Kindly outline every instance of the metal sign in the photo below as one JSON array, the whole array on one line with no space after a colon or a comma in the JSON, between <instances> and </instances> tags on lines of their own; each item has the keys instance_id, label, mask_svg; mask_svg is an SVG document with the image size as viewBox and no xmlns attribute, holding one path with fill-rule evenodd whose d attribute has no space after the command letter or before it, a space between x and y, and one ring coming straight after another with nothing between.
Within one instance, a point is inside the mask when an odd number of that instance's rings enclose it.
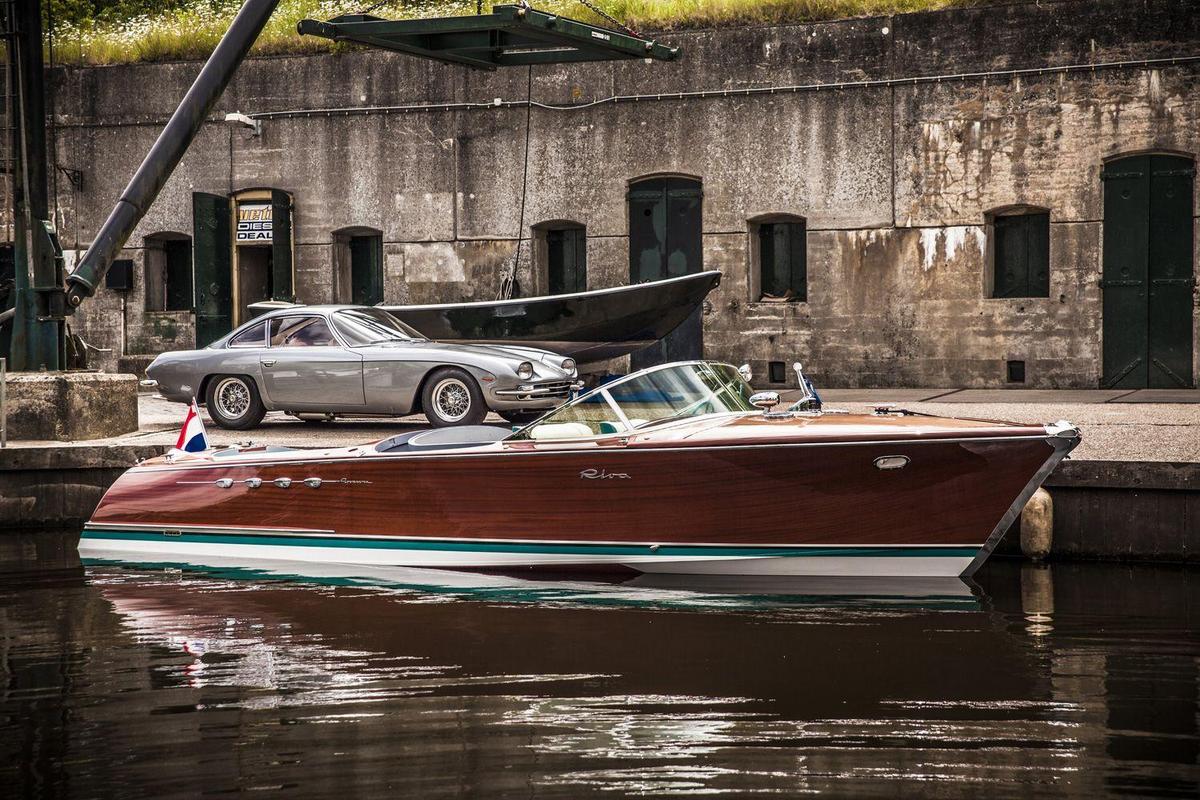
<instances>
[{"instance_id":1,"label":"metal sign","mask_svg":"<svg viewBox=\"0 0 1200 800\"><path fill-rule=\"evenodd\" d=\"M271 244L273 240L272 227L272 207L270 203L249 203L237 205L236 241L236 245L251 244Z\"/></svg>"}]
</instances>

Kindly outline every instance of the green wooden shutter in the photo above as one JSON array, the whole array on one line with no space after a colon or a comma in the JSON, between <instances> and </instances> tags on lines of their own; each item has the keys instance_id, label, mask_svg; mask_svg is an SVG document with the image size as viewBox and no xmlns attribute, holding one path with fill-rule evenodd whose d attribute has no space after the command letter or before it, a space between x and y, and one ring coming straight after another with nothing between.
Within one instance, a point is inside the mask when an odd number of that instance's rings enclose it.
<instances>
[{"instance_id":1,"label":"green wooden shutter","mask_svg":"<svg viewBox=\"0 0 1200 800\"><path fill-rule=\"evenodd\" d=\"M1147 286L1149 245L1148 234L1150 156L1136 156L1109 163L1104 169L1103 289L1103 385L1112 388L1142 388L1148 385L1148 368L1146 356L1148 349Z\"/></svg>"},{"instance_id":2,"label":"green wooden shutter","mask_svg":"<svg viewBox=\"0 0 1200 800\"><path fill-rule=\"evenodd\" d=\"M553 229L547 232L547 259L549 294L557 294L586 291L586 234L583 228Z\"/></svg>"},{"instance_id":3,"label":"green wooden shutter","mask_svg":"<svg viewBox=\"0 0 1200 800\"><path fill-rule=\"evenodd\" d=\"M272 300L295 301L294 283L291 209L291 199L289 194L280 190L271 189L272 220Z\"/></svg>"},{"instance_id":4,"label":"green wooden shutter","mask_svg":"<svg viewBox=\"0 0 1200 800\"><path fill-rule=\"evenodd\" d=\"M574 247L573 272L573 287L569 291L576 292L582 292L587 290L587 243L586 230L582 228L572 229L572 238Z\"/></svg>"},{"instance_id":5,"label":"green wooden shutter","mask_svg":"<svg viewBox=\"0 0 1200 800\"><path fill-rule=\"evenodd\" d=\"M1049 297L1049 213L1026 214L1026 238L1029 257L1027 297Z\"/></svg>"},{"instance_id":6,"label":"green wooden shutter","mask_svg":"<svg viewBox=\"0 0 1200 800\"><path fill-rule=\"evenodd\" d=\"M232 330L231 208L229 197L204 193L193 193L193 259L195 288L194 297L196 316L196 347L204 347Z\"/></svg>"},{"instance_id":7,"label":"green wooden shutter","mask_svg":"<svg viewBox=\"0 0 1200 800\"><path fill-rule=\"evenodd\" d=\"M997 217L994 223L995 238L994 255L994 297L1001 298L1026 296L1028 281L1029 260L1028 241L1022 216Z\"/></svg>"},{"instance_id":8,"label":"green wooden shutter","mask_svg":"<svg viewBox=\"0 0 1200 800\"><path fill-rule=\"evenodd\" d=\"M377 235L351 236L349 243L351 266L352 302L361 305L375 305L383 301L382 254L382 237Z\"/></svg>"},{"instance_id":9,"label":"green wooden shutter","mask_svg":"<svg viewBox=\"0 0 1200 800\"><path fill-rule=\"evenodd\" d=\"M1149 383L1150 388L1177 388L1192 386L1193 328L1193 209L1194 162L1188 158L1166 155L1151 155L1150 160L1149 194L1148 319Z\"/></svg>"},{"instance_id":10,"label":"green wooden shutter","mask_svg":"<svg viewBox=\"0 0 1200 800\"><path fill-rule=\"evenodd\" d=\"M166 266L165 275L167 287L165 302L165 310L192 310L194 303L193 298L194 290L193 286L192 249L191 242L185 239L174 239L163 242L163 247Z\"/></svg>"},{"instance_id":11,"label":"green wooden shutter","mask_svg":"<svg viewBox=\"0 0 1200 800\"><path fill-rule=\"evenodd\" d=\"M764 223L759 226L759 240L760 282L762 295L781 296L785 290L786 284L779 272L778 238L776 234L776 225L771 223Z\"/></svg>"},{"instance_id":12,"label":"green wooden shutter","mask_svg":"<svg viewBox=\"0 0 1200 800\"><path fill-rule=\"evenodd\" d=\"M702 263L702 247L701 214L702 192L698 182L688 179L668 178L665 277L677 277L700 272Z\"/></svg>"},{"instance_id":13,"label":"green wooden shutter","mask_svg":"<svg viewBox=\"0 0 1200 800\"><path fill-rule=\"evenodd\" d=\"M993 224L994 236L994 269L993 298L1019 297L1047 297L1049 293L1049 214L1045 212L996 217Z\"/></svg>"},{"instance_id":14,"label":"green wooden shutter","mask_svg":"<svg viewBox=\"0 0 1200 800\"><path fill-rule=\"evenodd\" d=\"M802 221L787 223L789 234L789 287L793 292L793 298L797 301L807 301L807 248L806 223Z\"/></svg>"},{"instance_id":15,"label":"green wooden shutter","mask_svg":"<svg viewBox=\"0 0 1200 800\"><path fill-rule=\"evenodd\" d=\"M630 284L666 278L666 266L665 261L667 220L666 179L654 179L638 183L628 194L629 208Z\"/></svg>"},{"instance_id":16,"label":"green wooden shutter","mask_svg":"<svg viewBox=\"0 0 1200 800\"><path fill-rule=\"evenodd\" d=\"M702 270L702 185L694 179L672 177L647 179L634 184L627 195L629 206L630 282L634 283L696 273ZM631 356L631 369L635 370L665 362L701 358L703 351L702 310L698 308L687 320L660 342Z\"/></svg>"}]
</instances>

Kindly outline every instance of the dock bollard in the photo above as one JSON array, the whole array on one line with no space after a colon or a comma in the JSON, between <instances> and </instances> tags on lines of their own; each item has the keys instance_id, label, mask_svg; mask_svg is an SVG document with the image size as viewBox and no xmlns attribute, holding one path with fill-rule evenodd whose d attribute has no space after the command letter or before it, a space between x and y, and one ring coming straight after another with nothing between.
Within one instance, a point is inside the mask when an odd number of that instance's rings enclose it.
<instances>
[{"instance_id":1,"label":"dock bollard","mask_svg":"<svg viewBox=\"0 0 1200 800\"><path fill-rule=\"evenodd\" d=\"M1049 493L1043 488L1039 488L1027 502L1021 514L1021 524L1020 545L1023 555L1035 561L1040 561L1050 553L1053 539L1053 501Z\"/></svg>"}]
</instances>

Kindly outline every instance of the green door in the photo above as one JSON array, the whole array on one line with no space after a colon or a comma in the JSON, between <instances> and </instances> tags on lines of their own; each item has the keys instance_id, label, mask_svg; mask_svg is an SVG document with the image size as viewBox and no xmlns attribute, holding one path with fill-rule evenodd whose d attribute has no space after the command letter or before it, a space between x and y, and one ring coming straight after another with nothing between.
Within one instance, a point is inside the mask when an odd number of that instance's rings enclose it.
<instances>
[{"instance_id":1,"label":"green door","mask_svg":"<svg viewBox=\"0 0 1200 800\"><path fill-rule=\"evenodd\" d=\"M1193 204L1194 163L1190 158L1168 155L1138 155L1107 163L1104 172L1103 335L1103 386L1114 388L1176 388L1192 386Z\"/></svg>"},{"instance_id":2,"label":"green door","mask_svg":"<svg viewBox=\"0 0 1200 800\"><path fill-rule=\"evenodd\" d=\"M586 236L584 227L547 230L546 238L549 293L553 295L586 291Z\"/></svg>"},{"instance_id":3,"label":"green door","mask_svg":"<svg viewBox=\"0 0 1200 800\"><path fill-rule=\"evenodd\" d=\"M271 264L272 280L271 287L274 300L295 302L294 287L292 225L291 215L292 205L291 196L286 192L272 188L271 193L272 219L272 247Z\"/></svg>"},{"instance_id":4,"label":"green door","mask_svg":"<svg viewBox=\"0 0 1200 800\"><path fill-rule=\"evenodd\" d=\"M382 239L380 235L360 235L349 238L352 295L351 302L358 305L376 305L383 301Z\"/></svg>"},{"instance_id":5,"label":"green door","mask_svg":"<svg viewBox=\"0 0 1200 800\"><path fill-rule=\"evenodd\" d=\"M204 193L193 193L193 263L195 287L194 302L196 317L196 347L204 347L232 330L231 211L229 197Z\"/></svg>"},{"instance_id":6,"label":"green door","mask_svg":"<svg viewBox=\"0 0 1200 800\"><path fill-rule=\"evenodd\" d=\"M629 214L630 284L696 273L702 270L702 229L701 206L703 194L701 183L693 179L671 177L643 180L632 185L628 194ZM631 369L635 370L672 361L700 359L703 351L701 309L697 310L674 331L658 343L631 356Z\"/></svg>"}]
</instances>

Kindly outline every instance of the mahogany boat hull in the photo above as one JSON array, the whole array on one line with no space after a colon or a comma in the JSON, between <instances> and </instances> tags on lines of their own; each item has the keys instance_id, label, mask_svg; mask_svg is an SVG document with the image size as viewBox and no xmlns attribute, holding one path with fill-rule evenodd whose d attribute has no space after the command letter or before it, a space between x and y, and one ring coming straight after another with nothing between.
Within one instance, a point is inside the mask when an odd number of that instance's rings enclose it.
<instances>
[{"instance_id":1,"label":"mahogany boat hull","mask_svg":"<svg viewBox=\"0 0 1200 800\"><path fill-rule=\"evenodd\" d=\"M1078 432L1037 426L914 427L884 419L859 436L831 441L815 427L801 435L752 420L740 420L736 436L590 443L575 449L521 442L422 454L377 453L370 449L272 454L222 464L220 459L147 464L130 470L113 485L85 529L80 547L85 556L138 552L153 560L172 557L264 559L463 569L565 568L632 569L645 572L849 576L961 576L977 568L1045 477L1078 441ZM907 460L903 469L880 469L884 458Z\"/></svg>"}]
</instances>

